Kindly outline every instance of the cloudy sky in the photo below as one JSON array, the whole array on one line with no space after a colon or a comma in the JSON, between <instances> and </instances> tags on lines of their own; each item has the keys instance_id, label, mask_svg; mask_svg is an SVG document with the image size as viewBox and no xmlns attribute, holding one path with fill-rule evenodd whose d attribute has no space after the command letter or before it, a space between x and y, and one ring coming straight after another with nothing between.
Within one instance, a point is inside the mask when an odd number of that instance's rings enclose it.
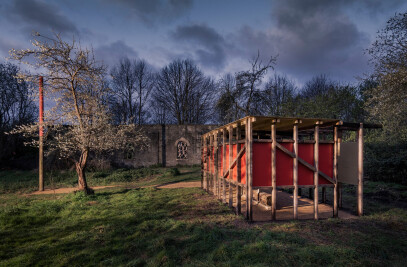
<instances>
[{"instance_id":1,"label":"cloudy sky","mask_svg":"<svg viewBox=\"0 0 407 267\"><path fill-rule=\"evenodd\" d=\"M21 49L30 47L31 33L37 31L44 35L51 35L53 30L67 38L77 37L83 45L92 46L98 59L110 66L116 63L120 57L142 58L158 69L176 58L192 58L206 74L217 78L226 73L234 73L248 68L250 59L260 51L261 57L265 60L271 56L278 56L275 71L294 79L299 86L316 74L325 74L335 80L354 83L357 77L369 72L368 57L364 52L373 41L378 30L384 27L387 20L397 12L407 12L407 1L391 0L279 0L268 1L208 0L204 1L192 0L80 0L62 0L58 1L44 0L6 0L0 2L0 60L5 61L11 48Z\"/></svg>"}]
</instances>

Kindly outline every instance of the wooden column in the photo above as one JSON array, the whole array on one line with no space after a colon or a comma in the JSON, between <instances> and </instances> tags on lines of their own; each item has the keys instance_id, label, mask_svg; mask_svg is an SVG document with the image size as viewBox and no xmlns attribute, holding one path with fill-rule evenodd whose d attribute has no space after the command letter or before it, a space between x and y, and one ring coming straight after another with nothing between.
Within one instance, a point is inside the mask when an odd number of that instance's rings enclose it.
<instances>
[{"instance_id":1,"label":"wooden column","mask_svg":"<svg viewBox=\"0 0 407 267\"><path fill-rule=\"evenodd\" d=\"M294 152L295 156L293 159L293 182L294 186L293 197L293 217L295 220L298 219L298 125L299 121L297 120L294 125L293 128Z\"/></svg>"},{"instance_id":2,"label":"wooden column","mask_svg":"<svg viewBox=\"0 0 407 267\"><path fill-rule=\"evenodd\" d=\"M241 194L242 188L238 185L236 188L236 214L240 214L241 212ZM236 128L236 134L237 148L237 152L238 154L241 148L241 144L239 142L240 138L241 140L240 126L239 124ZM241 159L239 159L238 158L236 167L237 171L237 182L240 183L241 183Z\"/></svg>"},{"instance_id":3,"label":"wooden column","mask_svg":"<svg viewBox=\"0 0 407 267\"><path fill-rule=\"evenodd\" d=\"M228 128L229 140L229 167L228 167L229 169L231 165L233 160L233 146L232 142L233 138L233 130L232 126L229 126ZM233 177L233 170L230 170L229 173L229 199L228 206L231 208L233 208L233 187L231 182Z\"/></svg>"},{"instance_id":4,"label":"wooden column","mask_svg":"<svg viewBox=\"0 0 407 267\"><path fill-rule=\"evenodd\" d=\"M314 219L318 221L318 208L319 196L318 192L319 186L318 188L319 180L319 131L319 123L318 121L314 128L314 137L315 141L314 150L314 163L315 167L314 178Z\"/></svg>"},{"instance_id":5,"label":"wooden column","mask_svg":"<svg viewBox=\"0 0 407 267\"><path fill-rule=\"evenodd\" d=\"M208 175L206 181L206 189L209 193L210 191L210 187L211 173L212 157L211 159L212 149L211 143L212 139L210 134L208 137L209 144L208 145Z\"/></svg>"},{"instance_id":6,"label":"wooden column","mask_svg":"<svg viewBox=\"0 0 407 267\"><path fill-rule=\"evenodd\" d=\"M338 217L338 128L336 125L334 128L333 138L334 140L334 146L333 165L333 177L335 184L334 183L333 196L333 217L336 218Z\"/></svg>"},{"instance_id":7,"label":"wooden column","mask_svg":"<svg viewBox=\"0 0 407 267\"><path fill-rule=\"evenodd\" d=\"M223 176L227 169L226 162L226 130L224 127L223 132L223 143L222 160L223 164L222 179L221 178L222 184L222 202L225 203L226 203L226 183L224 178L223 177Z\"/></svg>"},{"instance_id":8,"label":"wooden column","mask_svg":"<svg viewBox=\"0 0 407 267\"><path fill-rule=\"evenodd\" d=\"M358 184L357 197L358 201L357 210L358 215L361 216L363 215L363 174L364 176L363 167L363 123L360 123L360 126L358 132Z\"/></svg>"},{"instance_id":9,"label":"wooden column","mask_svg":"<svg viewBox=\"0 0 407 267\"><path fill-rule=\"evenodd\" d=\"M340 182L338 182L337 189L338 207L338 211L340 207L341 209L342 207L342 183ZM342 130L338 129L337 138L338 138L337 143L337 150L338 158L341 154L341 150L342 136L343 133ZM338 171L337 176L338 174L338 179L340 178L340 174Z\"/></svg>"},{"instance_id":10,"label":"wooden column","mask_svg":"<svg viewBox=\"0 0 407 267\"><path fill-rule=\"evenodd\" d=\"M272 189L271 218L272 220L276 220L276 198L277 194L276 181L276 134L276 122L274 119L271 126L271 137L272 141L271 148L271 181Z\"/></svg>"},{"instance_id":11,"label":"wooden column","mask_svg":"<svg viewBox=\"0 0 407 267\"><path fill-rule=\"evenodd\" d=\"M204 188L204 140L203 142L204 138L205 137L201 136L201 188Z\"/></svg>"},{"instance_id":12,"label":"wooden column","mask_svg":"<svg viewBox=\"0 0 407 267\"><path fill-rule=\"evenodd\" d=\"M246 119L246 198L247 208L246 213L248 221L252 221L253 217L252 218L253 213L252 206L253 197L252 186L252 146L253 142L252 129L252 121L250 117Z\"/></svg>"},{"instance_id":13,"label":"wooden column","mask_svg":"<svg viewBox=\"0 0 407 267\"><path fill-rule=\"evenodd\" d=\"M217 190L218 172L219 163L218 156L218 132L215 132L214 137L214 157L215 169L214 171L215 173L213 181L213 191L214 195L217 195Z\"/></svg>"},{"instance_id":14,"label":"wooden column","mask_svg":"<svg viewBox=\"0 0 407 267\"><path fill-rule=\"evenodd\" d=\"M208 160L209 158L208 165L208 172L207 187L207 191L210 192L210 188L212 177L212 167L213 163L212 156L212 138L213 140L212 134L210 134L208 140L209 138L209 143L208 150L209 148L209 153Z\"/></svg>"},{"instance_id":15,"label":"wooden column","mask_svg":"<svg viewBox=\"0 0 407 267\"><path fill-rule=\"evenodd\" d=\"M206 190L207 171L208 164L207 147L207 138L205 134L204 138L204 142L203 140L204 146L204 171L203 184L203 188Z\"/></svg>"}]
</instances>

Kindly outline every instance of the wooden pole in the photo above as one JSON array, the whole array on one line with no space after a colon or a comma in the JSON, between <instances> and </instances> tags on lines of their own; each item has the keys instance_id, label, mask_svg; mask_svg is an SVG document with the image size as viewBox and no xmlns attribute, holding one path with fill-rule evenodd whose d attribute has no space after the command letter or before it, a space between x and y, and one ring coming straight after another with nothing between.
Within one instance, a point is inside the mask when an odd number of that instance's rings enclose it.
<instances>
[{"instance_id":1,"label":"wooden pole","mask_svg":"<svg viewBox=\"0 0 407 267\"><path fill-rule=\"evenodd\" d=\"M233 135L233 130L232 126L229 126L228 130L229 136L229 168L232 163L233 159L233 147L232 143ZM233 189L232 184L233 183L229 182L229 201L228 206L231 208L233 208ZM229 173L229 181L232 181L233 175L233 170L230 170Z\"/></svg>"},{"instance_id":2,"label":"wooden pole","mask_svg":"<svg viewBox=\"0 0 407 267\"><path fill-rule=\"evenodd\" d=\"M236 214L240 214L241 212L241 193L242 189L241 186L237 185L236 190L237 188L236 199ZM237 148L237 152L239 152L241 148L241 144L238 141L241 139L240 126L239 124L236 129L236 134ZM241 159L239 159L238 158L236 167L237 171L237 182L240 183L241 183Z\"/></svg>"},{"instance_id":3,"label":"wooden pole","mask_svg":"<svg viewBox=\"0 0 407 267\"><path fill-rule=\"evenodd\" d=\"M293 159L293 181L294 185L293 198L293 217L295 220L298 219L298 121L296 121L293 128L294 149L294 152L295 156Z\"/></svg>"},{"instance_id":4,"label":"wooden pole","mask_svg":"<svg viewBox=\"0 0 407 267\"><path fill-rule=\"evenodd\" d=\"M212 189L214 188L215 180L216 159L216 153L215 140L215 136L213 132L211 135L211 157L214 158L210 160L212 160L211 167L211 175L210 186L210 190L213 190L213 193L214 195L215 193L216 192Z\"/></svg>"},{"instance_id":5,"label":"wooden pole","mask_svg":"<svg viewBox=\"0 0 407 267\"><path fill-rule=\"evenodd\" d=\"M314 148L314 162L315 166L314 179L314 219L318 221L318 204L319 200L318 187L319 179L318 175L319 171L319 124L318 122L315 126L314 131L314 137L315 141Z\"/></svg>"},{"instance_id":6,"label":"wooden pole","mask_svg":"<svg viewBox=\"0 0 407 267\"><path fill-rule=\"evenodd\" d=\"M223 194L222 201L224 203L226 203L226 185L225 180L223 176L227 169L226 162L226 129L223 129L223 147L222 160L223 164L222 181L222 196Z\"/></svg>"},{"instance_id":7,"label":"wooden pole","mask_svg":"<svg viewBox=\"0 0 407 267\"><path fill-rule=\"evenodd\" d=\"M340 182L339 181L337 186L338 190L338 194L337 192L338 202L338 211L340 207L341 209L342 207L342 183ZM337 155L339 156L341 155L341 151L342 135L343 134L342 130L338 129L338 133L337 139L338 137L337 146ZM338 180L340 176L340 175L339 171L338 174Z\"/></svg>"},{"instance_id":8,"label":"wooden pole","mask_svg":"<svg viewBox=\"0 0 407 267\"><path fill-rule=\"evenodd\" d=\"M338 127L335 126L334 129L334 137L333 135L334 141L334 146L333 165L333 178L335 182L333 192L334 190L333 203L333 217L336 218L338 217L338 169Z\"/></svg>"},{"instance_id":9,"label":"wooden pole","mask_svg":"<svg viewBox=\"0 0 407 267\"><path fill-rule=\"evenodd\" d=\"M360 126L358 132L358 188L357 192L358 202L358 209L357 211L359 216L363 216L363 174L364 176L363 167L363 123L360 123Z\"/></svg>"},{"instance_id":10,"label":"wooden pole","mask_svg":"<svg viewBox=\"0 0 407 267\"><path fill-rule=\"evenodd\" d=\"M205 161L205 149L204 142L205 138L203 135L201 138L201 187L203 190L204 186L204 179L205 165L204 167Z\"/></svg>"},{"instance_id":11,"label":"wooden pole","mask_svg":"<svg viewBox=\"0 0 407 267\"><path fill-rule=\"evenodd\" d=\"M215 134L215 140L214 144L215 148L215 174L213 188L214 195L216 195L217 197L218 191L218 181L219 175L218 170L219 166L218 149L218 139L219 135L217 131Z\"/></svg>"},{"instance_id":12,"label":"wooden pole","mask_svg":"<svg viewBox=\"0 0 407 267\"><path fill-rule=\"evenodd\" d=\"M253 217L252 218L253 213L252 206L253 197L252 186L252 149L253 140L252 129L252 121L250 117L248 117L246 123L246 183L246 187L247 193L246 191L247 211L247 217L249 221L252 221Z\"/></svg>"},{"instance_id":13,"label":"wooden pole","mask_svg":"<svg viewBox=\"0 0 407 267\"><path fill-rule=\"evenodd\" d=\"M271 127L271 137L272 141L271 150L271 175L272 195L272 201L271 214L271 218L272 220L276 220L276 197L277 193L276 182L276 135L276 126L275 128L276 121L273 121Z\"/></svg>"},{"instance_id":14,"label":"wooden pole","mask_svg":"<svg viewBox=\"0 0 407 267\"><path fill-rule=\"evenodd\" d=\"M44 191L43 167L43 159L44 155L43 146L43 114L44 110L43 99L43 76L40 76L39 79L39 191Z\"/></svg>"},{"instance_id":15,"label":"wooden pole","mask_svg":"<svg viewBox=\"0 0 407 267\"><path fill-rule=\"evenodd\" d=\"M203 139L203 143L204 147L203 146L204 154L204 167L203 184L203 189L207 190L206 189L206 186L207 172L208 159L207 154L207 139L206 134Z\"/></svg>"}]
</instances>

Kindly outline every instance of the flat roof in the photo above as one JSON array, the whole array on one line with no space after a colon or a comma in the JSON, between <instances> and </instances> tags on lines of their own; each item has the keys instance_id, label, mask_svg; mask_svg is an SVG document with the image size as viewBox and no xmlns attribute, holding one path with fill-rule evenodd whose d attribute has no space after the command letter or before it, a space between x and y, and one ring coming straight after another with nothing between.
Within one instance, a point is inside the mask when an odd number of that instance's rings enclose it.
<instances>
[{"instance_id":1,"label":"flat roof","mask_svg":"<svg viewBox=\"0 0 407 267\"><path fill-rule=\"evenodd\" d=\"M297 123L299 131L303 130L312 129L317 123L322 128L336 126L343 130L356 130L360 127L360 123L344 122L338 119L316 118L288 117L270 116L247 116L245 117L230 123L226 124L215 129L207 133L215 132L224 130L231 126L235 128L239 125L245 125L247 120L247 119L251 119L252 123L253 131L271 131L270 126L273 122L277 122L275 125L277 132L289 132L293 130L293 125ZM369 124L363 123L363 128L382 128L382 126L378 124Z\"/></svg>"}]
</instances>

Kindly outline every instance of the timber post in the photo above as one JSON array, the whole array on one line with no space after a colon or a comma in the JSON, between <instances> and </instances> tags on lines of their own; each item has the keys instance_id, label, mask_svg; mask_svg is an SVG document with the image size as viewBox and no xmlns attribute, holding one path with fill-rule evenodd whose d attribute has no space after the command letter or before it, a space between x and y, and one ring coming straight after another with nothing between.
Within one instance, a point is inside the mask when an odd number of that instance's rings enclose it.
<instances>
[{"instance_id":1,"label":"timber post","mask_svg":"<svg viewBox=\"0 0 407 267\"><path fill-rule=\"evenodd\" d=\"M318 187L319 181L319 126L320 122L317 122L314 128L314 138L315 142L314 147L314 163L315 167L314 178L314 219L318 221L319 214L318 210L319 194L319 185Z\"/></svg>"},{"instance_id":2,"label":"timber post","mask_svg":"<svg viewBox=\"0 0 407 267\"><path fill-rule=\"evenodd\" d=\"M215 174L213 186L213 191L214 195L217 195L218 191L217 192L218 184L218 178L219 173L218 172L219 166L218 149L218 138L219 136L217 131L215 134L214 150L215 164Z\"/></svg>"},{"instance_id":3,"label":"timber post","mask_svg":"<svg viewBox=\"0 0 407 267\"><path fill-rule=\"evenodd\" d=\"M252 180L252 146L253 142L252 127L252 118L248 117L246 121L246 191L247 189L246 195L247 209L246 214L249 221L252 221L253 217L252 203L253 201Z\"/></svg>"},{"instance_id":4,"label":"timber post","mask_svg":"<svg viewBox=\"0 0 407 267\"><path fill-rule=\"evenodd\" d=\"M271 179L272 191L272 195L271 206L272 204L271 211L271 218L272 220L276 220L276 202L277 196L276 175L276 126L277 120L273 120L271 126L271 137L272 141L271 148Z\"/></svg>"},{"instance_id":5,"label":"timber post","mask_svg":"<svg viewBox=\"0 0 407 267\"><path fill-rule=\"evenodd\" d=\"M204 176L204 140L203 142L204 138L203 136L201 139L201 186L202 190L204 188L203 184L205 183L203 182Z\"/></svg>"},{"instance_id":6,"label":"timber post","mask_svg":"<svg viewBox=\"0 0 407 267\"><path fill-rule=\"evenodd\" d=\"M294 185L293 198L293 219L298 219L298 124L302 122L300 120L296 120L293 127L293 132L294 148L293 146L294 151L293 151L295 156L293 159L293 181Z\"/></svg>"},{"instance_id":7,"label":"timber post","mask_svg":"<svg viewBox=\"0 0 407 267\"><path fill-rule=\"evenodd\" d=\"M336 218L338 217L338 188L339 190L338 183L338 127L334 125L334 131L333 135L334 143L333 162L333 179L335 183L334 182L333 197L333 217Z\"/></svg>"},{"instance_id":8,"label":"timber post","mask_svg":"<svg viewBox=\"0 0 407 267\"><path fill-rule=\"evenodd\" d=\"M43 99L43 76L40 76L39 79L39 191L44 191L43 167L43 159L44 155L43 146L43 114L44 110Z\"/></svg>"},{"instance_id":9,"label":"timber post","mask_svg":"<svg viewBox=\"0 0 407 267\"><path fill-rule=\"evenodd\" d=\"M357 199L358 203L357 208L357 212L359 216L363 216L363 174L364 176L363 167L363 123L360 123L360 126L358 130L358 182Z\"/></svg>"},{"instance_id":10,"label":"timber post","mask_svg":"<svg viewBox=\"0 0 407 267\"><path fill-rule=\"evenodd\" d=\"M227 169L226 162L226 131L227 130L223 129L223 142L222 159L223 164L222 177L222 202L225 203L226 203L226 182L224 177L224 173L225 173Z\"/></svg>"},{"instance_id":11,"label":"timber post","mask_svg":"<svg viewBox=\"0 0 407 267\"><path fill-rule=\"evenodd\" d=\"M233 179L233 170L231 170L231 166L233 159L233 146L232 142L233 136L233 129L231 125L228 127L229 145L229 195L229 199L228 206L231 208L233 208L233 187L231 182Z\"/></svg>"},{"instance_id":12,"label":"timber post","mask_svg":"<svg viewBox=\"0 0 407 267\"><path fill-rule=\"evenodd\" d=\"M238 158L236 165L237 171L237 180L238 184L236 187L236 214L240 214L241 212L241 197L242 189L240 185L241 181L241 158ZM237 125L236 130L236 139L237 153L240 152L241 146L241 145L239 142L241 138L240 127L241 129L240 125Z\"/></svg>"}]
</instances>

